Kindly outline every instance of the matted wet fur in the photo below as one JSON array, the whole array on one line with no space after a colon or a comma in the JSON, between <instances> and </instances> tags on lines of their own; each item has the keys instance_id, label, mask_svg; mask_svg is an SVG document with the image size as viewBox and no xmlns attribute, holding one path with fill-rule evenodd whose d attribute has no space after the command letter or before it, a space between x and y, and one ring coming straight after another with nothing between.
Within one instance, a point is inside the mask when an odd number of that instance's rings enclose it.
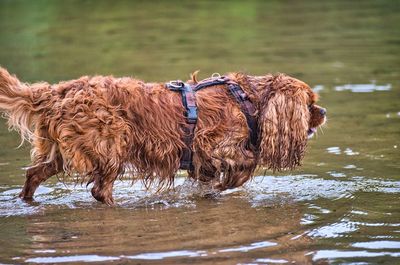
<instances>
[{"instance_id":1,"label":"matted wet fur","mask_svg":"<svg viewBox=\"0 0 400 265\"><path fill-rule=\"evenodd\" d=\"M92 194L98 201L113 205L112 191L114 180L128 169L134 180L141 180L147 185L157 180L160 185L170 186L179 167L181 154L185 145L182 139L185 122L184 110L179 93L168 90L163 83L148 83L128 77L120 78L109 76L85 76L78 79L51 85L45 82L30 84L23 83L0 67L0 109L7 115L9 127L20 132L22 139L32 142L32 165L26 172L26 182L19 197L30 200L40 183L59 173L76 174L86 183L93 183ZM303 82L283 74L259 76L251 76L240 73L229 73L229 78L237 82L247 94L256 107L259 132L259 148L255 151L248 148L249 130L245 116L225 85L208 87L196 93L198 117L193 143L193 171L189 172L189 177L210 184L217 189L223 190L240 186L251 178L257 166L275 170L292 169L299 165L304 155L308 136L325 122L325 110L316 105L317 95ZM194 74L190 82L197 82Z\"/></svg>"}]
</instances>

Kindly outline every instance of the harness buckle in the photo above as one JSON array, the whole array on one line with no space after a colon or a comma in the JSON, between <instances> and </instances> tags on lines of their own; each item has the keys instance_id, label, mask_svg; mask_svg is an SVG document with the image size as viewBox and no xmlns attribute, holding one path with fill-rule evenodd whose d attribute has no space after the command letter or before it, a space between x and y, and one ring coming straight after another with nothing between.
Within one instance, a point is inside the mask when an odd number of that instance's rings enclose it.
<instances>
[{"instance_id":1,"label":"harness buckle","mask_svg":"<svg viewBox=\"0 0 400 265\"><path fill-rule=\"evenodd\" d=\"M240 92L242 93L239 93L240 98L244 101L248 99L248 95L244 92Z\"/></svg>"}]
</instances>

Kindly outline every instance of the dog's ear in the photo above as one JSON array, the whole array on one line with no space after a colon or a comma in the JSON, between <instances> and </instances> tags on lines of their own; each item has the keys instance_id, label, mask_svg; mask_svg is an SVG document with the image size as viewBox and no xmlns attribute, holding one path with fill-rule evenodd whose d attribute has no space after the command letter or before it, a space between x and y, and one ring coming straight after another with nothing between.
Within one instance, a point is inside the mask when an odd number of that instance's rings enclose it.
<instances>
[{"instance_id":1,"label":"dog's ear","mask_svg":"<svg viewBox=\"0 0 400 265\"><path fill-rule=\"evenodd\" d=\"M270 86L265 92L262 99L259 120L260 149L259 158L259 164L269 169L276 171L287 169L292 169L299 165L304 156L307 142L307 138L308 124L310 116L307 104L307 92L286 76L280 75L275 78L269 85Z\"/></svg>"}]
</instances>

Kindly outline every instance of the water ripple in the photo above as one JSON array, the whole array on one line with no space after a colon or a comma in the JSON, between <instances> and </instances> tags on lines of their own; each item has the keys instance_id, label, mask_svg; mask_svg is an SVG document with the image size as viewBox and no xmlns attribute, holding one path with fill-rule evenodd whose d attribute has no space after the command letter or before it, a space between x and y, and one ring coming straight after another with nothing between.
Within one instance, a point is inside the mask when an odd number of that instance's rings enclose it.
<instances>
[{"instance_id":1,"label":"water ripple","mask_svg":"<svg viewBox=\"0 0 400 265\"><path fill-rule=\"evenodd\" d=\"M161 260L166 258L177 257L196 257L206 255L206 251L193 251L184 250L180 251L173 251L163 252L145 253L136 255L128 256L121 256L129 259L142 260Z\"/></svg>"},{"instance_id":2,"label":"water ripple","mask_svg":"<svg viewBox=\"0 0 400 265\"><path fill-rule=\"evenodd\" d=\"M400 257L400 252L379 252L357 251L351 251L331 250L318 250L313 257L313 261L316 261L322 259L328 259L349 258L365 258L378 257L387 256L396 257Z\"/></svg>"},{"instance_id":3,"label":"water ripple","mask_svg":"<svg viewBox=\"0 0 400 265\"><path fill-rule=\"evenodd\" d=\"M319 198L337 199L346 198L351 198L352 194L358 191L371 192L400 193L400 181L387 181L380 179L371 179L360 176L355 176L347 180L341 179L326 179L313 175L288 175L284 176L257 176L243 188L235 189L223 192L222 196L237 194L246 198L255 206L292 200L297 201L307 201ZM19 188L11 187L11 189L0 192L0 216L28 215L44 211L48 208L72 208L103 207L92 198L88 189L79 185L58 183L54 185L40 186L34 202L26 203L18 198ZM117 205L124 208L133 208L144 207L148 208L195 207L197 199L203 197L206 191L192 182L187 181L183 178L177 178L175 189L159 193L147 192L141 184L131 185L131 181L118 181L115 186L114 195ZM335 177L337 172L331 172Z\"/></svg>"},{"instance_id":4,"label":"water ripple","mask_svg":"<svg viewBox=\"0 0 400 265\"><path fill-rule=\"evenodd\" d=\"M391 84L382 85L370 84L347 84L340 86L336 86L335 89L337 91L350 91L354 93L368 93L378 91L387 91L391 90L392 86Z\"/></svg>"},{"instance_id":5,"label":"water ripple","mask_svg":"<svg viewBox=\"0 0 400 265\"><path fill-rule=\"evenodd\" d=\"M219 250L219 252L247 252L254 249L269 247L275 246L278 244L274 242L263 241L261 242L256 242L246 246L241 246L233 248L228 248Z\"/></svg>"},{"instance_id":6,"label":"water ripple","mask_svg":"<svg viewBox=\"0 0 400 265\"><path fill-rule=\"evenodd\" d=\"M358 248L375 249L400 249L400 241L371 241L367 242L359 242L351 244L354 247Z\"/></svg>"},{"instance_id":7,"label":"water ripple","mask_svg":"<svg viewBox=\"0 0 400 265\"><path fill-rule=\"evenodd\" d=\"M26 259L25 262L38 263L42 264L45 263L55 263L76 262L99 262L110 261L114 261L120 259L117 257L106 256L92 255L78 255L74 256L67 256L47 257L39 257Z\"/></svg>"}]
</instances>

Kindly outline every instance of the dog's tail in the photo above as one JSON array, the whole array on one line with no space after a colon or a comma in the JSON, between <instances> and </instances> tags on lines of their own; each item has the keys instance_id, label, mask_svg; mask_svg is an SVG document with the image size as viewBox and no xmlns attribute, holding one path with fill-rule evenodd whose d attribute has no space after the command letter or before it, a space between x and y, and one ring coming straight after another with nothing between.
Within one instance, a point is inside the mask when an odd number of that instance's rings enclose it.
<instances>
[{"instance_id":1,"label":"dog's tail","mask_svg":"<svg viewBox=\"0 0 400 265\"><path fill-rule=\"evenodd\" d=\"M21 134L21 145L26 140L31 141L33 136L32 128L35 122L35 117L36 117L40 107L34 105L34 92L30 85L20 82L16 76L10 74L6 69L0 67L0 111L4 113L8 121L9 128L16 130Z\"/></svg>"}]
</instances>

